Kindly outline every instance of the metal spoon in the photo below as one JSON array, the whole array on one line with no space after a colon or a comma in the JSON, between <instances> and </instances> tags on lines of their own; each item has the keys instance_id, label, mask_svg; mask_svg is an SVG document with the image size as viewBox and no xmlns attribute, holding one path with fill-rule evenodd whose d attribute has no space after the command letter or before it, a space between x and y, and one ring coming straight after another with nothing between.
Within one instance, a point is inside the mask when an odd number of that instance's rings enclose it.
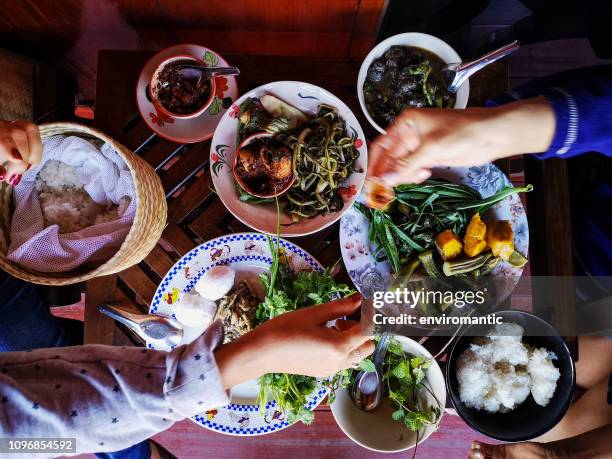
<instances>
[{"instance_id":1,"label":"metal spoon","mask_svg":"<svg viewBox=\"0 0 612 459\"><path fill-rule=\"evenodd\" d=\"M442 71L442 76L445 82L448 86L448 90L455 94L463 82L475 73L495 61L519 49L520 43L516 40L500 48L490 52L477 59L468 62L447 64Z\"/></svg>"},{"instance_id":2,"label":"metal spoon","mask_svg":"<svg viewBox=\"0 0 612 459\"><path fill-rule=\"evenodd\" d=\"M207 77L217 75L239 75L241 71L236 67L231 66L225 67L209 67L192 64L178 64L175 68L180 75L187 79L200 79L203 77Z\"/></svg>"},{"instance_id":3,"label":"metal spoon","mask_svg":"<svg viewBox=\"0 0 612 459\"><path fill-rule=\"evenodd\" d=\"M171 348L179 344L182 340L184 331L181 325L175 320L171 318L157 315L151 315L147 314L143 315L134 314L114 306L104 304L99 307L99 311L123 324L134 332L145 341L149 341L157 348Z\"/></svg>"},{"instance_id":4,"label":"metal spoon","mask_svg":"<svg viewBox=\"0 0 612 459\"><path fill-rule=\"evenodd\" d=\"M384 333L380 338L376 346L373 356L373 361L376 372L370 372L360 371L350 389L350 396L356 406L365 411L372 411L381 404L383 396L382 368L390 340L390 334Z\"/></svg>"}]
</instances>

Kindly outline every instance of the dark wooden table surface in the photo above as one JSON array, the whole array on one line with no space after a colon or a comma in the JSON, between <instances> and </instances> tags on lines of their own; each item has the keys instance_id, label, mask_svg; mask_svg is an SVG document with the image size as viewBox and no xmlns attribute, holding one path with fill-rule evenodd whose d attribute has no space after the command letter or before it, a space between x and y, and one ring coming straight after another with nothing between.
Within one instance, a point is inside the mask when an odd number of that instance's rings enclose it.
<instances>
[{"instance_id":1,"label":"dark wooden table surface","mask_svg":"<svg viewBox=\"0 0 612 459\"><path fill-rule=\"evenodd\" d=\"M126 330L120 328L110 319L97 312L101 302L113 302L136 312L146 312L158 284L176 260L198 244L224 234L249 230L229 213L212 190L209 163L210 141L187 145L173 143L156 136L141 119L136 106L134 91L139 72L153 52L100 51L98 61L95 126L118 140L141 156L155 168L160 176L168 198L169 210L167 225L159 242L149 256L139 264L116 275L95 279L87 283L85 322L86 341L90 343L139 344ZM227 60L242 70L238 79L239 95L264 83L279 80L302 80L321 86L339 97L352 109L369 139L373 139L376 134L362 115L356 94L356 83L360 62L348 59L227 55ZM344 438L334 421L328 406L322 404L317 410L317 419L313 427L298 426L276 434L272 440L277 447L282 444L294 454L296 445L306 443L340 454L331 445L341 446L344 455L374 456ZM470 105L482 105L485 100L508 89L508 69L506 64L497 62L470 79ZM469 432L459 418L442 421L448 427L439 431L422 452L437 457L448 457L450 451L463 458L465 445L456 450L458 444L480 436ZM312 236L297 238L293 241L310 252L325 265L333 264L341 257L337 224ZM219 448L222 452L237 451L243 454L246 448L255 455L268 454L263 439L223 438L208 432L198 432L198 445L203 441L207 448ZM548 218L566 218L565 209L556 212L548 210ZM498 164L507 174L511 169L507 161ZM182 424L176 427L179 436L182 428L191 431L191 426ZM534 169L531 174L537 179L542 179L542 172ZM350 282L344 270L337 275L342 280ZM546 225L539 225L543 233L535 237L545 237ZM523 292L527 302L531 304L530 292ZM546 208L546 201L536 203L540 209ZM551 256L544 250L539 256Z\"/></svg>"},{"instance_id":2,"label":"dark wooden table surface","mask_svg":"<svg viewBox=\"0 0 612 459\"><path fill-rule=\"evenodd\" d=\"M169 210L167 226L157 246L143 262L114 276L92 280L87 286L86 329L86 342L125 344L125 336L112 320L97 313L97 307L101 302L112 301L130 309L146 312L158 284L176 260L198 244L224 234L250 230L232 216L213 192L208 159L209 155L210 141L185 145L173 143L156 136L147 126L138 113L134 93L139 72L153 52L119 51L100 51L98 61L95 118L95 126L118 140L141 156L155 168L160 176L168 198ZM353 110L369 140L374 138L376 133L362 114L356 94L356 83L360 62L350 59L228 55L226 60L242 69L238 79L239 95L264 83L279 80L301 80L321 86L339 97ZM505 63L495 63L471 79L470 98L471 105L480 105L488 98L508 89L508 69ZM324 265L331 265L341 258L337 224L311 236L296 238L294 242L310 252ZM342 281L351 282L344 269L336 277Z\"/></svg>"}]
</instances>

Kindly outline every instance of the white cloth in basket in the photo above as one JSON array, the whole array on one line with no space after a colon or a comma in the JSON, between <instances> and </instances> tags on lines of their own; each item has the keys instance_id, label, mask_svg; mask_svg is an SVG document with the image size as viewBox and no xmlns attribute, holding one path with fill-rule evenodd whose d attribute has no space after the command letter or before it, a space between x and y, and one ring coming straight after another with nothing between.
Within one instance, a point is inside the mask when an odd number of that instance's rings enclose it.
<instances>
[{"instance_id":1,"label":"white cloth in basket","mask_svg":"<svg viewBox=\"0 0 612 459\"><path fill-rule=\"evenodd\" d=\"M110 145L104 144L98 149L90 142L79 137L58 135L49 137L43 140L44 149L43 158L38 166L27 171L23 176L21 182L13 191L15 209L12 220L10 233L11 239L7 258L24 267L41 272L66 272L87 263L98 263L108 260L119 248L129 232L136 211L136 199L133 181L129 168ZM48 160L58 160L75 167L78 175L86 190L93 200L100 204L118 204L122 197L129 196L131 201L123 216L114 221L92 225L77 232L59 234L59 227L55 224L44 229L44 221L35 185L37 175Z\"/></svg>"}]
</instances>

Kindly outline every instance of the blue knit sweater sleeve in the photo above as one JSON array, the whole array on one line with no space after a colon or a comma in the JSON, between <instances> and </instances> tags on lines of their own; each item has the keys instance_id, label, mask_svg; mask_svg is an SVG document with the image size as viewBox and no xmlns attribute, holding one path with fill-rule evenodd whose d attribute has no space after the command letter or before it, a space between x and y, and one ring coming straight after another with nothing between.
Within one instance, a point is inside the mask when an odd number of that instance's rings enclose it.
<instances>
[{"instance_id":1,"label":"blue knit sweater sleeve","mask_svg":"<svg viewBox=\"0 0 612 459\"><path fill-rule=\"evenodd\" d=\"M502 104L517 100L541 95L547 98L554 110L556 117L556 129L553 141L548 151L534 155L541 159L556 157L570 157L590 152L596 152L612 157L612 67L600 67L565 73L525 85L487 102L489 106Z\"/></svg>"}]
</instances>

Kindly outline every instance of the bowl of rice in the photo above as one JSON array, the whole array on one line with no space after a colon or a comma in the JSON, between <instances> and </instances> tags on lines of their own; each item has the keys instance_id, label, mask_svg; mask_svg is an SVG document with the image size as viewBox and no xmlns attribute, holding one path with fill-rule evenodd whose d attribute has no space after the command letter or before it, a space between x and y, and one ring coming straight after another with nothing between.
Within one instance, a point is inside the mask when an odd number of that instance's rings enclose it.
<instances>
[{"instance_id":1,"label":"bowl of rice","mask_svg":"<svg viewBox=\"0 0 612 459\"><path fill-rule=\"evenodd\" d=\"M457 412L472 428L494 439L511 442L524 441L539 437L554 427L561 419L571 404L575 386L575 369L573 359L565 341L551 325L535 315L521 311L503 311L494 313L502 322L496 326L476 325L466 328L456 341L449 355L446 370L446 380L449 396Z\"/></svg>"}]
</instances>

